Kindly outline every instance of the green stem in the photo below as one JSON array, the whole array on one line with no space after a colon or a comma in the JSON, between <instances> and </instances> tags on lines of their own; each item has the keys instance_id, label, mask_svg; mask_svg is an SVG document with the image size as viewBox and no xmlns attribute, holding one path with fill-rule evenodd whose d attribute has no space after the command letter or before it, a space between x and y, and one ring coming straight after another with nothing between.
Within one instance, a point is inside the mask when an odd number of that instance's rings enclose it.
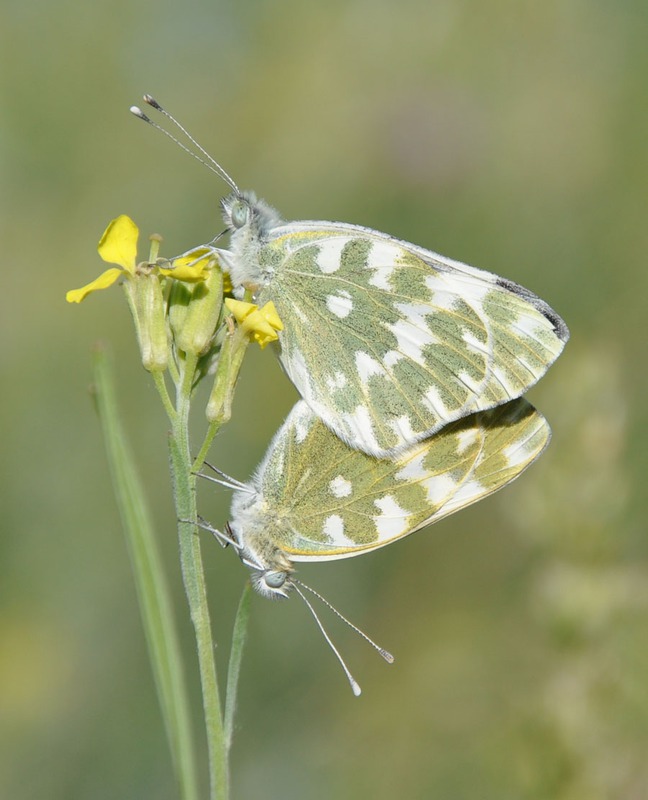
<instances>
[{"instance_id":1,"label":"green stem","mask_svg":"<svg viewBox=\"0 0 648 800\"><path fill-rule=\"evenodd\" d=\"M167 415L171 424L173 424L176 418L177 414L169 395L163 373L159 371L153 371L152 374L154 381Z\"/></svg>"},{"instance_id":2,"label":"green stem","mask_svg":"<svg viewBox=\"0 0 648 800\"><path fill-rule=\"evenodd\" d=\"M103 430L116 497L126 536L153 672L174 766L183 800L198 800L198 784L188 700L180 648L173 617L173 606L142 488L120 423L109 361L105 351L96 348L94 358L94 371L97 406Z\"/></svg>"},{"instance_id":3,"label":"green stem","mask_svg":"<svg viewBox=\"0 0 648 800\"><path fill-rule=\"evenodd\" d=\"M177 384L177 396L176 401L178 413L184 412L185 420L185 428L188 432L188 422L191 397L198 360L198 356L190 353L186 353L181 364L180 380Z\"/></svg>"},{"instance_id":4,"label":"green stem","mask_svg":"<svg viewBox=\"0 0 648 800\"><path fill-rule=\"evenodd\" d=\"M177 386L179 381L179 372L176 361L176 357L174 354L169 360L168 366L169 374L174 384Z\"/></svg>"},{"instance_id":5,"label":"green stem","mask_svg":"<svg viewBox=\"0 0 648 800\"><path fill-rule=\"evenodd\" d=\"M195 520L197 516L195 485L196 479L193 473L188 430L191 390L197 358L187 355L184 365L181 384L178 388L177 413L170 441L170 454L177 514L182 575L195 633L201 681L208 750L211 793L212 800L226 800L229 792L229 780L226 748L214 656L214 645L212 636L198 531L197 527L185 520Z\"/></svg>"},{"instance_id":6,"label":"green stem","mask_svg":"<svg viewBox=\"0 0 648 800\"><path fill-rule=\"evenodd\" d=\"M209 449L221 426L219 422L212 422L210 425L202 445L198 454L194 460L192 467L192 471L195 473L199 471L204 463Z\"/></svg>"}]
</instances>

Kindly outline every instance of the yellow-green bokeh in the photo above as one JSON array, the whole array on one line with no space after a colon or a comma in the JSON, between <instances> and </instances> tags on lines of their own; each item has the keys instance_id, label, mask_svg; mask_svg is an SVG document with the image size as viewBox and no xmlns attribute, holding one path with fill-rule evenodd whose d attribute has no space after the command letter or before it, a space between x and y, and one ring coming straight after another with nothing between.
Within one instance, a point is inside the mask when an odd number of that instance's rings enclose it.
<instances>
[{"instance_id":1,"label":"yellow-green bokeh","mask_svg":"<svg viewBox=\"0 0 648 800\"><path fill-rule=\"evenodd\" d=\"M364 558L303 568L301 575L397 656L390 667L333 619L329 626L365 693L356 701L303 605L254 599L233 758L234 798L439 798L583 800L643 796L648 785L648 647L646 319L648 228L647 8L641 2L368 2L94 2L10 2L0 12L0 239L5 279L0 297L1 452L0 627L0 796L14 798L172 798L176 796L118 516L112 499L100 432L89 395L90 347L99 338L113 347L123 414L146 482L176 595L189 667L196 666L178 573L174 514L170 498L164 417L150 378L139 365L128 310L119 290L91 296L79 307L64 304L65 290L90 281L102 267L95 244L110 219L127 212L144 232L161 232L165 256L207 241L222 228L217 205L225 185L127 112L146 90L173 111L244 188L253 188L289 218L336 219L374 227L521 282L547 300L568 322L573 336L563 356L530 395L554 428L554 441L539 463L503 493L393 547ZM253 347L245 364L232 421L215 442L211 458L240 480L248 477L296 395L270 352ZM224 663L244 571L235 556L206 539L204 550L220 663ZM227 518L227 491L202 487L201 512L217 525Z\"/></svg>"}]
</instances>

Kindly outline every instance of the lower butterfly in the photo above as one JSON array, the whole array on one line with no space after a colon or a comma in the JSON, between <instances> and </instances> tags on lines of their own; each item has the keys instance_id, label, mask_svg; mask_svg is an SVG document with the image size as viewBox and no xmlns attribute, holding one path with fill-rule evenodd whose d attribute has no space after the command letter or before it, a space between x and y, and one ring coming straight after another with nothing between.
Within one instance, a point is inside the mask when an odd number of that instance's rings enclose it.
<instances>
[{"instance_id":1,"label":"lower butterfly","mask_svg":"<svg viewBox=\"0 0 648 800\"><path fill-rule=\"evenodd\" d=\"M515 479L537 458L549 442L550 430L546 420L522 397L490 410L467 416L391 460L381 460L348 447L319 420L304 401L299 401L275 436L252 481L235 486L227 534L211 530L236 549L243 563L250 569L254 588L267 598L286 597L294 588L305 600L323 631L322 624L299 588L308 588L294 577L294 561L316 562L357 556L383 547L486 497ZM355 693L360 691L325 631L323 632L344 667ZM392 658L378 647L387 661Z\"/></svg>"}]
</instances>

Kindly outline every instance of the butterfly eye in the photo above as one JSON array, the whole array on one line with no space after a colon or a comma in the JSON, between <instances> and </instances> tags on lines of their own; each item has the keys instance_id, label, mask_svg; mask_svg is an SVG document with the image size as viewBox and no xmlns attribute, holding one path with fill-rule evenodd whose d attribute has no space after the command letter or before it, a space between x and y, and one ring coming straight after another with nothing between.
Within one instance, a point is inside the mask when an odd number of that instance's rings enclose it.
<instances>
[{"instance_id":1,"label":"butterfly eye","mask_svg":"<svg viewBox=\"0 0 648 800\"><path fill-rule=\"evenodd\" d=\"M235 200L231 207L230 216L233 227L238 229L247 224L249 217L249 206L241 200Z\"/></svg>"},{"instance_id":2,"label":"butterfly eye","mask_svg":"<svg viewBox=\"0 0 648 800\"><path fill-rule=\"evenodd\" d=\"M283 586L287 579L287 574L282 571L266 571L263 575L263 579L268 588L277 589Z\"/></svg>"}]
</instances>

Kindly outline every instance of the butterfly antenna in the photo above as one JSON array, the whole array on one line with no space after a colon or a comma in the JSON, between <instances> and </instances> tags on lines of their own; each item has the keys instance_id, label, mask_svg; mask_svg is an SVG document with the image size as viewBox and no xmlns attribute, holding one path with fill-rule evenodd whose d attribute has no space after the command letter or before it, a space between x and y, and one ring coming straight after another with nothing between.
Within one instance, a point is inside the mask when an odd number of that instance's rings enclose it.
<instances>
[{"instance_id":1,"label":"butterfly antenna","mask_svg":"<svg viewBox=\"0 0 648 800\"><path fill-rule=\"evenodd\" d=\"M237 185L231 177L225 170L194 138L183 126L150 95L146 94L142 97L146 103L157 110L181 131L191 143L204 157L204 159L164 128L153 121L137 106L131 106L130 110L134 115L161 132L191 156L225 181L237 195L241 194Z\"/></svg>"},{"instance_id":2,"label":"butterfly antenna","mask_svg":"<svg viewBox=\"0 0 648 800\"><path fill-rule=\"evenodd\" d=\"M221 478L217 478L201 472L196 472L195 474L210 481L234 490L241 490L253 493L253 490L246 484L228 475L218 468L205 460L203 464L219 476Z\"/></svg>"},{"instance_id":3,"label":"butterfly antenna","mask_svg":"<svg viewBox=\"0 0 648 800\"><path fill-rule=\"evenodd\" d=\"M230 483L226 481L202 472L196 472L195 475L221 486L225 487L231 490L244 492L254 494L254 490L244 484L239 484L238 482L234 481Z\"/></svg>"},{"instance_id":4,"label":"butterfly antenna","mask_svg":"<svg viewBox=\"0 0 648 800\"><path fill-rule=\"evenodd\" d=\"M376 650L387 663L394 663L394 656L375 642L366 634L348 619L325 598L319 593L311 587L292 577L292 582L298 584L316 597L334 613L339 618L358 634Z\"/></svg>"},{"instance_id":5,"label":"butterfly antenna","mask_svg":"<svg viewBox=\"0 0 648 800\"><path fill-rule=\"evenodd\" d=\"M345 673L355 697L360 696L361 692L361 687L353 677L339 652L333 643L311 603L297 585L293 585L295 589L307 606L321 631L325 639L336 656Z\"/></svg>"}]
</instances>

